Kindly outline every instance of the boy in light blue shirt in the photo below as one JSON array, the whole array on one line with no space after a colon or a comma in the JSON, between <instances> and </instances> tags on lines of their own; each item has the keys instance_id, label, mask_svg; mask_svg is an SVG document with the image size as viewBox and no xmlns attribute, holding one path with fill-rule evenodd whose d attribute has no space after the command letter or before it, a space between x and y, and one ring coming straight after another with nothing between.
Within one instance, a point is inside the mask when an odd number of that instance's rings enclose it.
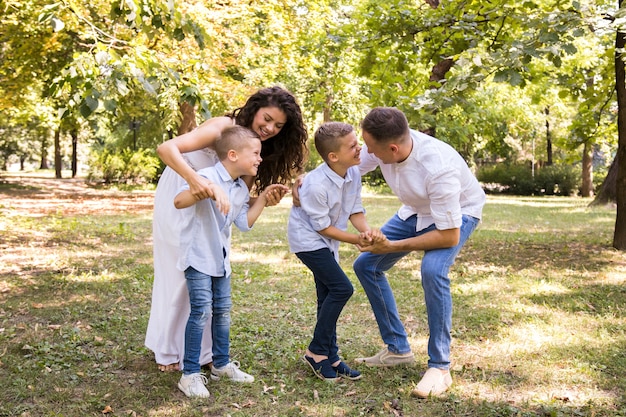
<instances>
[{"instance_id":1,"label":"boy in light blue shirt","mask_svg":"<svg viewBox=\"0 0 626 417\"><path fill-rule=\"evenodd\" d=\"M315 146L324 162L304 178L299 194L300 207L292 206L288 224L288 237L290 249L313 273L317 295L317 320L313 337L303 358L319 379L335 382L339 377L355 380L362 378L360 372L352 369L339 358L336 337L336 324L343 308L353 293L351 282L339 265L338 249L340 241L360 245L371 244L372 241L384 238L379 230L371 230L367 223L361 201L361 179L357 165L360 161L360 148L353 127L347 123L329 122L321 125L315 133ZM347 232L348 219L360 234Z\"/></svg>"},{"instance_id":2,"label":"boy in light blue shirt","mask_svg":"<svg viewBox=\"0 0 626 417\"><path fill-rule=\"evenodd\" d=\"M191 308L185 331L184 369L177 387L189 397L207 398L211 395L205 386L207 379L200 371L199 360L203 330L208 319L212 316L213 362L210 379L216 380L225 377L237 382L254 382L252 376L240 370L238 362L231 362L229 356L229 343L231 299L231 282L230 252L231 226L233 222L241 231L249 231L267 203L266 194L277 188L287 191L287 187L278 184L270 185L249 205L249 191L241 176L256 176L261 160L261 141L255 132L240 126L234 126L224 130L214 146L220 161L214 166L199 170L198 174L212 182L211 187L219 187L227 197L229 201L208 199L197 201L186 185L175 198L174 205L183 211L183 224L180 237L180 255L176 267L185 273ZM213 199L221 194L217 188L213 194Z\"/></svg>"}]
</instances>

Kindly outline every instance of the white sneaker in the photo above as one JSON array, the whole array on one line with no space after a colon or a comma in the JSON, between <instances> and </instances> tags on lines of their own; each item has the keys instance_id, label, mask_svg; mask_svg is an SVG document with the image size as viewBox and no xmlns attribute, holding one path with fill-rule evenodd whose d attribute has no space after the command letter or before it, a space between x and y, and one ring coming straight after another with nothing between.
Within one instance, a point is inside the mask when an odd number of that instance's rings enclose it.
<instances>
[{"instance_id":1,"label":"white sneaker","mask_svg":"<svg viewBox=\"0 0 626 417\"><path fill-rule=\"evenodd\" d=\"M211 380L218 381L221 377L226 377L235 382L250 383L254 381L254 377L244 372L239 369L240 365L238 361L231 361L225 366L220 368L212 367L211 372Z\"/></svg>"},{"instance_id":2,"label":"white sneaker","mask_svg":"<svg viewBox=\"0 0 626 417\"><path fill-rule=\"evenodd\" d=\"M414 396L421 398L427 398L430 396L436 397L444 393L452 384L452 379L449 372L444 373L440 370L436 368L428 368L423 377L411 394Z\"/></svg>"},{"instance_id":3,"label":"white sneaker","mask_svg":"<svg viewBox=\"0 0 626 417\"><path fill-rule=\"evenodd\" d=\"M205 385L208 381L208 380L203 374L199 373L193 373L195 374L182 375L178 383L178 388L188 397L209 398L210 394Z\"/></svg>"}]
</instances>

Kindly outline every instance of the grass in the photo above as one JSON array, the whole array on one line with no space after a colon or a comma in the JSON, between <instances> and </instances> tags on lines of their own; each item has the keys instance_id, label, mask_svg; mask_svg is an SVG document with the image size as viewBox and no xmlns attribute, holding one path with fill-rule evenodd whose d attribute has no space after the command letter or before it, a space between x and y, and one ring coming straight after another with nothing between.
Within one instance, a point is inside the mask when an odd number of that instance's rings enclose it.
<instances>
[{"instance_id":1,"label":"grass","mask_svg":"<svg viewBox=\"0 0 626 417\"><path fill-rule=\"evenodd\" d=\"M587 208L589 200L577 198L542 198L488 197L484 221L463 250L452 272L454 309L453 329L453 387L444 398L419 400L408 395L426 368L427 327L419 272L420 254L405 257L389 274L417 361L416 366L393 369L358 368L365 374L362 380L331 385L315 378L300 358L311 337L315 314L314 287L309 271L287 250L286 225L290 202L287 198L279 206L267 209L250 233L235 232L233 240L233 315L231 353L257 380L251 385L209 382L210 400L189 400L175 387L179 373L158 373L151 353L143 345L150 304L152 272L150 192L138 196L129 192L56 195L53 191L21 181L0 186L0 360L0 416L314 416L626 416L626 254L610 249L616 209L609 207ZM350 266L358 252L348 245L341 246L342 264L355 285L355 293L341 316L338 331L342 354L349 364L354 357L376 353L382 345L368 301ZM364 201L371 225L381 225L399 206L395 197L386 195L367 195Z\"/></svg>"}]
</instances>

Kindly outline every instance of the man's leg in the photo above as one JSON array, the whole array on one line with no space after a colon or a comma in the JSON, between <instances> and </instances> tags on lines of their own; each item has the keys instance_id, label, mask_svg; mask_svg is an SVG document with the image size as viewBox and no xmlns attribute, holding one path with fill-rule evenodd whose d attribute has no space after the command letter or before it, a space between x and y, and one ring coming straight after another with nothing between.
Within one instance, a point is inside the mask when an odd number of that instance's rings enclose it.
<instances>
[{"instance_id":1,"label":"man's leg","mask_svg":"<svg viewBox=\"0 0 626 417\"><path fill-rule=\"evenodd\" d=\"M428 366L445 370L449 368L450 360L450 354L452 311L452 300L448 272L465 243L478 224L478 220L470 216L463 216L463 223L461 227L460 240L456 247L426 251L422 260L421 269L422 283L429 324L429 338L428 349L429 359Z\"/></svg>"},{"instance_id":2,"label":"man's leg","mask_svg":"<svg viewBox=\"0 0 626 417\"><path fill-rule=\"evenodd\" d=\"M377 255L367 252L362 252L354 263L354 270L368 298L377 322L381 336L389 351L394 354L405 354L411 351L406 332L399 315L394 295L385 274L398 260L405 256L409 252L401 252ZM396 214L380 229L389 240L398 240L415 236L415 215L405 221L401 220Z\"/></svg>"}]
</instances>

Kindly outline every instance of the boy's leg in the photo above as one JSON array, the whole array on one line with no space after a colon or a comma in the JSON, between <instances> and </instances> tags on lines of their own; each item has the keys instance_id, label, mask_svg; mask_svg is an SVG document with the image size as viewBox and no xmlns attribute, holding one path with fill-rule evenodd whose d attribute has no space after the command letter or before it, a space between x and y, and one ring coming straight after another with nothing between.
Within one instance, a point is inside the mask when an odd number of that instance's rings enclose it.
<instances>
[{"instance_id":1,"label":"boy's leg","mask_svg":"<svg viewBox=\"0 0 626 417\"><path fill-rule=\"evenodd\" d=\"M188 375L200 372L200 365L199 361L203 331L207 321L211 315L212 292L211 289L211 277L196 270L191 266L184 271L187 284L191 309L185 330L184 374Z\"/></svg>"},{"instance_id":2,"label":"boy's leg","mask_svg":"<svg viewBox=\"0 0 626 417\"><path fill-rule=\"evenodd\" d=\"M470 216L464 215L460 233L460 241L456 247L426 251L423 258L421 267L422 283L429 324L429 333L428 352L429 356L428 367L445 370L449 369L450 361L450 355L452 312L452 300L448 272L458 254L467 240L478 224L479 220Z\"/></svg>"},{"instance_id":3,"label":"boy's leg","mask_svg":"<svg viewBox=\"0 0 626 417\"><path fill-rule=\"evenodd\" d=\"M232 307L231 290L231 275L222 277L212 277L212 289L213 299L212 320L213 352L213 366L219 368L223 367L230 362L229 351L229 346L230 324L231 319L230 312Z\"/></svg>"},{"instance_id":4,"label":"boy's leg","mask_svg":"<svg viewBox=\"0 0 626 417\"><path fill-rule=\"evenodd\" d=\"M328 356L329 363L333 363L339 360L336 338L336 325L339 317L345 305L353 293L353 287L350 281L335 259L331 251L326 248L308 252L302 252L295 255L312 271L315 280L318 296L325 295L319 306L316 324L313 339L308 348L312 353Z\"/></svg>"}]
</instances>

